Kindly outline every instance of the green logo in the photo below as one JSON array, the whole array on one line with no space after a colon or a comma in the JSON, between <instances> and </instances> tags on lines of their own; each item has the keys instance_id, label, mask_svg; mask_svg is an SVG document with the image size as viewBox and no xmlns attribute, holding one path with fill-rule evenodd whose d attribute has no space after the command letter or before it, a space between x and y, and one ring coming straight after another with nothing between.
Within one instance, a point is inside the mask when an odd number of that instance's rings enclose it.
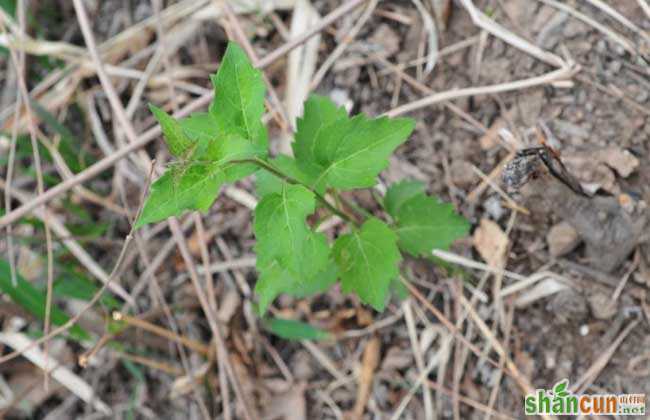
<instances>
[{"instance_id":1,"label":"green logo","mask_svg":"<svg viewBox=\"0 0 650 420\"><path fill-rule=\"evenodd\" d=\"M590 394L576 395L568 389L568 379L563 379L555 384L551 390L538 389L532 394L526 395L524 401L524 411L526 415L612 415L645 415L645 394Z\"/></svg>"}]
</instances>

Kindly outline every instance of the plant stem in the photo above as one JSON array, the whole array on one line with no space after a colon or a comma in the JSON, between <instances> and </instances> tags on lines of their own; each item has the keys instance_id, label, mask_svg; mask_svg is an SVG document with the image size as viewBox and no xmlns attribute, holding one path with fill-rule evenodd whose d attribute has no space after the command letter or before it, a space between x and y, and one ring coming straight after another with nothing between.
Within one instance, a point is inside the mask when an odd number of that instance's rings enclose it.
<instances>
[{"instance_id":1,"label":"plant stem","mask_svg":"<svg viewBox=\"0 0 650 420\"><path fill-rule=\"evenodd\" d=\"M373 215L361 206L357 204L354 200L350 199L346 199L346 198L340 195L339 196L340 200L343 205L346 206L363 218L369 218L374 217Z\"/></svg>"},{"instance_id":2,"label":"plant stem","mask_svg":"<svg viewBox=\"0 0 650 420\"><path fill-rule=\"evenodd\" d=\"M346 214L351 218L354 218L354 212L346 210L354 208L348 205L346 209L346 202L343 196L335 189L330 189L330 193L336 204L336 207L342 212ZM361 213L357 213L357 215L361 215L363 221L363 215Z\"/></svg>"},{"instance_id":3,"label":"plant stem","mask_svg":"<svg viewBox=\"0 0 650 420\"><path fill-rule=\"evenodd\" d=\"M286 182L295 185L300 185L310 190L321 203L333 213L357 227L359 226L359 223L343 212L338 209L327 201L324 196L319 193L313 188L298 180L284 173L280 170L261 158L255 157L256 158L242 159L229 161L229 163L252 163L266 170Z\"/></svg>"}]
</instances>

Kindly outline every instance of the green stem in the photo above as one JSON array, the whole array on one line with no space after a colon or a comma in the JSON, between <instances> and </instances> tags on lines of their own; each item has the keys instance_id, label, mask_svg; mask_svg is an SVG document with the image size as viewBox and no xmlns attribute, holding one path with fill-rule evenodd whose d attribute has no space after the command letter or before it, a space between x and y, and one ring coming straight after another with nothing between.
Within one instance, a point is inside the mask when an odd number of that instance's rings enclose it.
<instances>
[{"instance_id":1,"label":"green stem","mask_svg":"<svg viewBox=\"0 0 650 420\"><path fill-rule=\"evenodd\" d=\"M346 214L351 218L354 219L354 213L348 211L347 212L348 208L352 209L352 207L344 205L345 201L344 197L340 194L339 194L337 190L331 188L330 193L334 200L336 204L336 207L342 212ZM361 215L362 221L363 219L363 215Z\"/></svg>"},{"instance_id":2,"label":"green stem","mask_svg":"<svg viewBox=\"0 0 650 420\"><path fill-rule=\"evenodd\" d=\"M361 206L357 204L354 200L350 199L349 200L344 197L339 195L341 202L346 206L351 209L355 212L360 216L367 219L375 216L373 216L373 215Z\"/></svg>"},{"instance_id":3,"label":"green stem","mask_svg":"<svg viewBox=\"0 0 650 420\"><path fill-rule=\"evenodd\" d=\"M230 161L229 163L252 163L266 170L286 182L291 184L303 186L312 192L321 203L333 213L350 223L358 227L358 222L354 220L331 204L319 193L311 187L292 177L284 173L270 164L270 163L260 158L254 158L235 160Z\"/></svg>"}]
</instances>

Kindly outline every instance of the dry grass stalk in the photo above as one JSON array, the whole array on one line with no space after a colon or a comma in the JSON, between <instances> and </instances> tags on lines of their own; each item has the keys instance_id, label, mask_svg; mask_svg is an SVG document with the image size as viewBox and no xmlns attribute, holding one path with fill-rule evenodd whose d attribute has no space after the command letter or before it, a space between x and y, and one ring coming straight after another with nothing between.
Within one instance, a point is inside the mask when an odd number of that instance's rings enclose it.
<instances>
[{"instance_id":1,"label":"dry grass stalk","mask_svg":"<svg viewBox=\"0 0 650 420\"><path fill-rule=\"evenodd\" d=\"M370 397L373 380L380 358L381 343L380 339L376 337L372 337L365 345L361 365L361 371L359 375L356 401L352 411L354 420L355 419L361 420L367 403Z\"/></svg>"}]
</instances>

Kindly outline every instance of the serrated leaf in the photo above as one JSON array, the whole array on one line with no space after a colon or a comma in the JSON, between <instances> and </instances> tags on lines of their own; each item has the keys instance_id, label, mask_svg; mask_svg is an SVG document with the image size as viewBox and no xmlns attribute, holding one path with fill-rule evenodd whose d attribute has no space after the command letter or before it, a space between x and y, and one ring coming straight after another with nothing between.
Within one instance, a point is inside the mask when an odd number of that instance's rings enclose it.
<instances>
[{"instance_id":1,"label":"serrated leaf","mask_svg":"<svg viewBox=\"0 0 650 420\"><path fill-rule=\"evenodd\" d=\"M407 201L417 195L425 193L426 188L425 184L419 181L411 181L407 180L392 185L388 190L384 199L384 207L389 214L393 215L397 214L402 205Z\"/></svg>"},{"instance_id":2,"label":"serrated leaf","mask_svg":"<svg viewBox=\"0 0 650 420\"><path fill-rule=\"evenodd\" d=\"M216 118L212 114L206 113L194 113L189 116L180 120L179 123L183 131L192 141L206 143L220 138L225 135Z\"/></svg>"},{"instance_id":3,"label":"serrated leaf","mask_svg":"<svg viewBox=\"0 0 650 420\"><path fill-rule=\"evenodd\" d=\"M303 117L297 119L297 128L295 136L295 140L292 144L292 148L296 157L301 161L301 166L305 168L307 172L314 173L318 173L320 165L316 164L315 149L317 140L322 130L337 121L343 121L347 119L347 113L345 109L336 105L333 101L326 97L317 95L310 95L303 107Z\"/></svg>"},{"instance_id":4,"label":"serrated leaf","mask_svg":"<svg viewBox=\"0 0 650 420\"><path fill-rule=\"evenodd\" d=\"M306 281L297 281L292 284L290 291L281 291L297 298L309 296L327 291L337 280L338 268L333 260L328 260L324 268L314 274ZM329 253L329 248L325 251Z\"/></svg>"},{"instance_id":5,"label":"serrated leaf","mask_svg":"<svg viewBox=\"0 0 650 420\"><path fill-rule=\"evenodd\" d=\"M211 159L205 156L205 151L210 148L210 144L219 144L220 139L227 137L217 120L212 114L206 113L196 113L180 121L180 123L184 131L190 138L198 143L195 155L195 159ZM234 182L247 176L255 172L258 168L255 164L238 164L224 168L226 182ZM266 156L266 147L264 147L254 144L258 151L257 155L261 157ZM266 135L266 130L264 130L264 135Z\"/></svg>"},{"instance_id":6,"label":"serrated leaf","mask_svg":"<svg viewBox=\"0 0 650 420\"><path fill-rule=\"evenodd\" d=\"M453 205L449 203L444 203L435 198L426 195L422 192L415 192L415 185L404 183L393 185L388 191L383 205L395 221L395 231L399 238L399 247L413 256L430 256L433 249L447 249L457 239L467 234L470 226L467 220L455 213Z\"/></svg>"},{"instance_id":7,"label":"serrated leaf","mask_svg":"<svg viewBox=\"0 0 650 420\"><path fill-rule=\"evenodd\" d=\"M157 180L152 184L150 193L141 215L136 224L136 228L148 223L155 222L173 216L182 214L185 210L192 210L207 211L214 201L222 184L228 180L229 161L247 158L260 155L261 151L250 141L236 136L231 136L221 141L213 141L200 150L196 150L191 161L175 163Z\"/></svg>"},{"instance_id":8,"label":"serrated leaf","mask_svg":"<svg viewBox=\"0 0 650 420\"><path fill-rule=\"evenodd\" d=\"M275 193L268 195L261 200L255 210L255 219L254 226L257 242L255 249L258 255L257 262L263 266L267 265L272 260L279 260L283 267L298 272L301 262L299 257L307 242L309 234L309 229L306 223L306 217L315 210L315 202L313 194L304 187L297 185L284 185L279 193Z\"/></svg>"},{"instance_id":9,"label":"serrated leaf","mask_svg":"<svg viewBox=\"0 0 650 420\"><path fill-rule=\"evenodd\" d=\"M184 157L190 150L197 141L192 141L182 128L181 124L178 121L161 109L149 103L149 108L159 123L161 127L167 145L172 155L176 157Z\"/></svg>"},{"instance_id":10,"label":"serrated leaf","mask_svg":"<svg viewBox=\"0 0 650 420\"><path fill-rule=\"evenodd\" d=\"M265 89L260 72L252 67L243 51L236 44L230 43L217 74L212 79L216 92L208 114L198 113L179 122L153 106L152 111L160 121L172 154L180 158L161 178L154 182L140 218L136 223L136 227L172 216L177 216L186 210L207 210L215 199L222 183L235 181L253 173L258 168L250 162L228 163L235 160L266 156L268 144L268 134L261 120L264 109L264 99Z\"/></svg>"},{"instance_id":11,"label":"serrated leaf","mask_svg":"<svg viewBox=\"0 0 650 420\"><path fill-rule=\"evenodd\" d=\"M225 181L225 174L220 164L191 164L180 166L174 166L170 168L158 179L152 184L149 196L142 211L141 215L136 224L136 228L174 216L182 214L186 210L194 210L207 211L216 197L221 186Z\"/></svg>"},{"instance_id":12,"label":"serrated leaf","mask_svg":"<svg viewBox=\"0 0 650 420\"><path fill-rule=\"evenodd\" d=\"M0 259L0 290L8 295L13 302L32 314L40 320L44 320L45 316L46 295L24 279L21 275L17 273L17 286L12 286L10 267L6 261ZM51 321L53 325L60 326L66 323L69 319L68 315L56 306L52 304L51 313ZM77 325L75 325L69 329L71 336L79 340L87 340L90 338L87 332Z\"/></svg>"},{"instance_id":13,"label":"serrated leaf","mask_svg":"<svg viewBox=\"0 0 650 420\"><path fill-rule=\"evenodd\" d=\"M377 176L388 164L388 156L408 138L415 125L414 120L404 118L390 119L385 117L370 119L362 114L349 118L327 98L317 97L307 101L303 118L299 121L294 150L299 166L315 180L311 185L321 189L332 187L344 190L369 187L375 185Z\"/></svg>"},{"instance_id":14,"label":"serrated leaf","mask_svg":"<svg viewBox=\"0 0 650 420\"><path fill-rule=\"evenodd\" d=\"M211 77L215 90L215 98L209 108L209 112L218 120L224 131L230 133L237 133L266 149L266 131L261 121L264 110L265 87L261 72L252 66L245 53L237 44L230 42L225 53L217 74Z\"/></svg>"},{"instance_id":15,"label":"serrated leaf","mask_svg":"<svg viewBox=\"0 0 650 420\"><path fill-rule=\"evenodd\" d=\"M271 301L282 292L298 294L305 290L319 289L323 283L328 283L319 274L326 269L329 250L326 239L323 234L313 232L306 223L306 217L315 211L315 199L313 193L302 186L284 184L280 192L268 194L262 198L255 211L254 229L257 240L255 248L257 255L257 268L260 274L255 288L260 298L260 309L263 314Z\"/></svg>"},{"instance_id":16,"label":"serrated leaf","mask_svg":"<svg viewBox=\"0 0 650 420\"><path fill-rule=\"evenodd\" d=\"M365 115L358 115L346 123L336 124L322 131L315 149L316 160L322 165L322 171L319 175L316 185L323 181L326 185L345 190L348 189L370 187L376 183L376 177L388 164L388 158L393 151L408 138L414 127L413 119L397 119L391 120L385 117L374 119L367 119Z\"/></svg>"},{"instance_id":17,"label":"serrated leaf","mask_svg":"<svg viewBox=\"0 0 650 420\"><path fill-rule=\"evenodd\" d=\"M283 293L299 298L305 297L326 291L336 282L337 276L337 266L332 262L328 262L325 268L309 277L299 275L281 267L276 259L262 269L257 268L260 273L256 282L255 291L259 299L258 304L260 316L264 314L271 303L277 296Z\"/></svg>"},{"instance_id":18,"label":"serrated leaf","mask_svg":"<svg viewBox=\"0 0 650 420\"><path fill-rule=\"evenodd\" d=\"M397 244L397 236L385 223L375 218L371 218L364 223L359 230L339 237L335 242L332 250L332 254L339 268L343 292L355 292L362 301L370 305L378 311L382 311L385 306L391 281L398 276L401 257Z\"/></svg>"},{"instance_id":19,"label":"serrated leaf","mask_svg":"<svg viewBox=\"0 0 650 420\"><path fill-rule=\"evenodd\" d=\"M264 324L267 329L274 334L282 338L290 340L322 340L331 339L332 335L327 332L300 321L277 318L272 318L264 321Z\"/></svg>"}]
</instances>

